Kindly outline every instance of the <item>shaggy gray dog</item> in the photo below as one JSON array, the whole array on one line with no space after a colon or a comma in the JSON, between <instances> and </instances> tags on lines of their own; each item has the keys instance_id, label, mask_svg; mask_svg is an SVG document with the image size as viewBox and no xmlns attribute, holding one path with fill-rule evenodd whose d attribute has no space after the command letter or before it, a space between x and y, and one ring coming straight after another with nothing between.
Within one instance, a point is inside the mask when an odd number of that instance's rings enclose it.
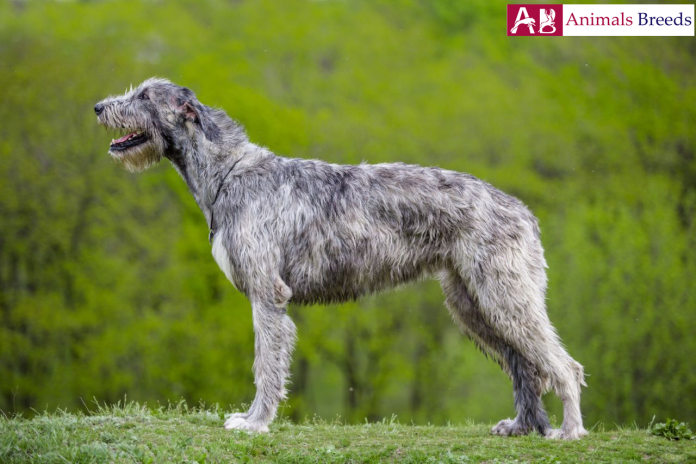
<instances>
[{"instance_id":1,"label":"shaggy gray dog","mask_svg":"<svg viewBox=\"0 0 696 464\"><path fill-rule=\"evenodd\" d=\"M100 123L110 128L126 130L127 135L111 142L110 155L131 171L142 171L166 157L180 173L208 221L213 256L227 277L251 301L255 334L255 399L247 412L230 416L224 424L226 428L266 432L284 395L297 330L285 311L289 302L301 304L341 302L430 275L440 279L449 311L461 330L500 364L513 381L516 419L500 421L491 432L500 435L520 435L535 430L548 437L575 439L585 434L580 409L580 391L584 381L583 368L565 351L545 311L546 272L538 222L523 203L470 175L441 169L399 164L344 166L313 160L281 158L249 141L242 128L223 112L201 104L190 90L161 79L150 79L121 96L107 98L94 107ZM551 428L540 396L552 388L564 403L564 420L560 430Z\"/></svg>"}]
</instances>

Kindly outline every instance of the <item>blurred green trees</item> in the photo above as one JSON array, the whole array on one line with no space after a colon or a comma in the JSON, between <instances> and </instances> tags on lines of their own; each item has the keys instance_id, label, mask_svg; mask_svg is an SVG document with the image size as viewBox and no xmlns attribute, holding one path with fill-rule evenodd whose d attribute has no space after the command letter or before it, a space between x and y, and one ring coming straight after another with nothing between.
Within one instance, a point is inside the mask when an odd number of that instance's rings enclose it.
<instances>
[{"instance_id":1,"label":"blurred green trees","mask_svg":"<svg viewBox=\"0 0 696 464\"><path fill-rule=\"evenodd\" d=\"M9 412L58 407L79 408L92 399L113 402L123 397L155 403L184 399L235 405L252 399L253 336L249 304L225 279L210 256L205 221L174 170L165 165L136 176L113 165L106 153L110 137L96 123L91 109L96 101L155 74L196 90L202 102L221 107L246 126L252 140L280 154L346 163L402 161L470 172L523 199L540 217L550 270L549 313L573 356L585 366L590 378L582 400L587 423L647 422L655 414L696 421L696 336L696 224L696 46L692 38L507 38L504 29L505 3L450 0L180 2L5 2L0 7L0 364L0 409ZM316 414L358 421L396 414L423 424L474 419L491 421L512 415L511 386L497 366L477 352L449 320L437 282L429 282L339 307L290 308L301 336L293 367L293 392L282 413L296 418Z\"/></svg>"}]
</instances>

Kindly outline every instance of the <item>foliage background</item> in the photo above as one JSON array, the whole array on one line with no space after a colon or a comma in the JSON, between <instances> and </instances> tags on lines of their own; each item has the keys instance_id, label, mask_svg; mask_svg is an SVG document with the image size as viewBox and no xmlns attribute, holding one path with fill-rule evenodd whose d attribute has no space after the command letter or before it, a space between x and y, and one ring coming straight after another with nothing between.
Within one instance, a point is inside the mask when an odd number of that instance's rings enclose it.
<instances>
[{"instance_id":1,"label":"foliage background","mask_svg":"<svg viewBox=\"0 0 696 464\"><path fill-rule=\"evenodd\" d=\"M221 107L246 126L252 140L286 156L311 157L342 163L403 161L469 172L524 200L540 218L549 266L548 311L573 356L585 365L590 378L582 400L587 423L647 423L654 414L695 421L696 283L696 42L691 38L508 38L504 32L505 3L482 0L174 1L0 2L0 409L6 412L82 407L93 398L112 403L124 397L153 404L180 400L237 405L252 400L253 337L249 304L225 279L210 256L206 224L180 177L166 164L136 176L116 167L106 154L109 137L97 125L91 108L97 100L156 74L196 90L202 102ZM301 335L293 367L292 393L282 413L295 419L315 415L359 422L396 414L405 422L442 424L472 419L490 421L513 415L510 382L495 364L481 356L449 320L437 282L424 282L402 290L335 307L290 308ZM549 397L546 404L559 415L559 403Z\"/></svg>"}]
</instances>

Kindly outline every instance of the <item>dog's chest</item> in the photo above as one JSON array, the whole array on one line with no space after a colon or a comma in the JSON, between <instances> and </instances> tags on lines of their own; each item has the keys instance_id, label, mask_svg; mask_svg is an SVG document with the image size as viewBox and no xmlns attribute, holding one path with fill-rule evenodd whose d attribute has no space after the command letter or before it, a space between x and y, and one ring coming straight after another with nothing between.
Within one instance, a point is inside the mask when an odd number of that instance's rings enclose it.
<instances>
[{"instance_id":1,"label":"dog's chest","mask_svg":"<svg viewBox=\"0 0 696 464\"><path fill-rule=\"evenodd\" d=\"M220 235L221 234L216 234L213 239L212 244L212 255L220 268L231 283L238 289L234 279L234 273L232 267L232 261Z\"/></svg>"}]
</instances>

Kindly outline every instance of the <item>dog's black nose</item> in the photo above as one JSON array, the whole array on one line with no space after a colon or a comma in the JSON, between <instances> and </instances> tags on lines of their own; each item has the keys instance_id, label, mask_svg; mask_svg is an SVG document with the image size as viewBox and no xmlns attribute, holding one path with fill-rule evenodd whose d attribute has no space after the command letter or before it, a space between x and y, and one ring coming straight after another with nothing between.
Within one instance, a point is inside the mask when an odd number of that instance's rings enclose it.
<instances>
[{"instance_id":1,"label":"dog's black nose","mask_svg":"<svg viewBox=\"0 0 696 464\"><path fill-rule=\"evenodd\" d=\"M100 104L95 105L94 110L97 116L101 114L102 113L104 109L104 105L99 103Z\"/></svg>"}]
</instances>

